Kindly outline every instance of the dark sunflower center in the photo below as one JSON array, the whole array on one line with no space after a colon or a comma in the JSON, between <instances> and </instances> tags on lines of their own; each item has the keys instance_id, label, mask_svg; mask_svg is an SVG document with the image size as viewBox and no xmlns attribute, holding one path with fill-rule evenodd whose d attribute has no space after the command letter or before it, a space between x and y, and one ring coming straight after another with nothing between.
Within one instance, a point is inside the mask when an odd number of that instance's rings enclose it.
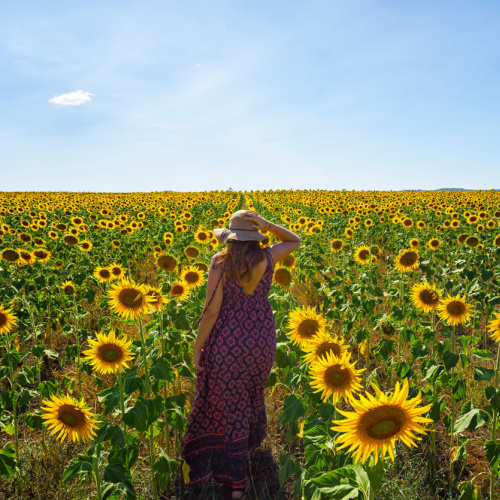
<instances>
[{"instance_id":1,"label":"dark sunflower center","mask_svg":"<svg viewBox=\"0 0 500 500\"><path fill-rule=\"evenodd\" d=\"M72 295L74 293L74 289L73 286L69 285L66 285L64 288L64 292L68 295Z\"/></svg>"},{"instance_id":2,"label":"dark sunflower center","mask_svg":"<svg viewBox=\"0 0 500 500\"><path fill-rule=\"evenodd\" d=\"M319 324L317 320L311 319L304 319L300 324L298 328L299 335L303 338L308 338L312 337L316 334L319 329Z\"/></svg>"},{"instance_id":3,"label":"dark sunflower center","mask_svg":"<svg viewBox=\"0 0 500 500\"><path fill-rule=\"evenodd\" d=\"M285 286L289 285L291 281L291 277L290 272L286 269L281 268L276 271L275 278L276 282L280 284Z\"/></svg>"},{"instance_id":4,"label":"dark sunflower center","mask_svg":"<svg viewBox=\"0 0 500 500\"><path fill-rule=\"evenodd\" d=\"M115 276L120 276L122 273L121 268L117 267L112 267L111 269L111 273Z\"/></svg>"},{"instance_id":5,"label":"dark sunflower center","mask_svg":"<svg viewBox=\"0 0 500 500\"><path fill-rule=\"evenodd\" d=\"M137 310L141 308L143 304L143 299L142 295L138 290L131 288L127 288L122 290L121 290L118 296L118 300L122 306L128 309Z\"/></svg>"},{"instance_id":6,"label":"dark sunflower center","mask_svg":"<svg viewBox=\"0 0 500 500\"><path fill-rule=\"evenodd\" d=\"M321 357L330 352L337 356L341 355L340 354L340 348L338 344L330 342L326 342L319 345L316 351L316 356Z\"/></svg>"},{"instance_id":7,"label":"dark sunflower center","mask_svg":"<svg viewBox=\"0 0 500 500\"><path fill-rule=\"evenodd\" d=\"M289 255L290 256L285 257L282 262L284 266L288 267L293 265L295 261L294 257Z\"/></svg>"},{"instance_id":8,"label":"dark sunflower center","mask_svg":"<svg viewBox=\"0 0 500 500\"><path fill-rule=\"evenodd\" d=\"M332 248L336 250L340 250L342 247L342 242L340 241L336 241L332 243Z\"/></svg>"},{"instance_id":9,"label":"dark sunflower center","mask_svg":"<svg viewBox=\"0 0 500 500\"><path fill-rule=\"evenodd\" d=\"M207 239L207 235L204 233L200 233L198 236L199 239L203 241Z\"/></svg>"},{"instance_id":10,"label":"dark sunflower center","mask_svg":"<svg viewBox=\"0 0 500 500\"><path fill-rule=\"evenodd\" d=\"M328 386L337 388L346 385L350 379L350 375L348 370L340 368L338 364L333 366L331 366L326 370L324 378L325 382Z\"/></svg>"},{"instance_id":11,"label":"dark sunflower center","mask_svg":"<svg viewBox=\"0 0 500 500\"><path fill-rule=\"evenodd\" d=\"M67 244L71 246L75 245L78 241L74 236L66 236L64 239L64 240Z\"/></svg>"},{"instance_id":12,"label":"dark sunflower center","mask_svg":"<svg viewBox=\"0 0 500 500\"><path fill-rule=\"evenodd\" d=\"M190 257L197 257L199 254L198 250L194 248L188 248L186 251L187 255Z\"/></svg>"},{"instance_id":13,"label":"dark sunflower center","mask_svg":"<svg viewBox=\"0 0 500 500\"><path fill-rule=\"evenodd\" d=\"M447 306L447 310L450 315L457 316L461 316L465 311L465 306L462 302L458 301L451 301Z\"/></svg>"},{"instance_id":14,"label":"dark sunflower center","mask_svg":"<svg viewBox=\"0 0 500 500\"><path fill-rule=\"evenodd\" d=\"M122 349L118 346L114 344L103 344L98 349L98 355L99 359L105 362L119 362L123 357L123 353Z\"/></svg>"},{"instance_id":15,"label":"dark sunflower center","mask_svg":"<svg viewBox=\"0 0 500 500\"><path fill-rule=\"evenodd\" d=\"M158 266L163 270L167 271L171 271L175 268L176 264L176 262L174 258L170 256L162 255L158 260Z\"/></svg>"},{"instance_id":16,"label":"dark sunflower center","mask_svg":"<svg viewBox=\"0 0 500 500\"><path fill-rule=\"evenodd\" d=\"M371 438L381 440L389 438L397 434L402 428L405 425L406 419L404 412L399 407L383 406L368 411L361 419L360 426Z\"/></svg>"},{"instance_id":17,"label":"dark sunflower center","mask_svg":"<svg viewBox=\"0 0 500 500\"><path fill-rule=\"evenodd\" d=\"M474 237L470 237L466 240L466 244L472 247L473 247L477 246L479 242L478 238Z\"/></svg>"},{"instance_id":18,"label":"dark sunflower center","mask_svg":"<svg viewBox=\"0 0 500 500\"><path fill-rule=\"evenodd\" d=\"M85 422L85 416L83 412L77 408L73 406L65 404L60 407L58 414L58 418L62 423L71 428L76 427L82 426Z\"/></svg>"},{"instance_id":19,"label":"dark sunflower center","mask_svg":"<svg viewBox=\"0 0 500 500\"><path fill-rule=\"evenodd\" d=\"M111 274L109 270L105 269L103 269L99 271L99 273L100 277L106 279L110 278Z\"/></svg>"},{"instance_id":20,"label":"dark sunflower center","mask_svg":"<svg viewBox=\"0 0 500 500\"><path fill-rule=\"evenodd\" d=\"M417 261L418 258L416 253L414 252L407 252L401 256L400 260L400 264L405 267L410 267L414 265Z\"/></svg>"},{"instance_id":21,"label":"dark sunflower center","mask_svg":"<svg viewBox=\"0 0 500 500\"><path fill-rule=\"evenodd\" d=\"M13 262L18 260L19 259L19 255L16 251L8 249L9 250L5 250L2 255L4 259L10 262Z\"/></svg>"},{"instance_id":22,"label":"dark sunflower center","mask_svg":"<svg viewBox=\"0 0 500 500\"><path fill-rule=\"evenodd\" d=\"M364 249L360 251L358 255L359 259L365 261L363 260L368 260L370 252L368 250Z\"/></svg>"},{"instance_id":23,"label":"dark sunflower center","mask_svg":"<svg viewBox=\"0 0 500 500\"><path fill-rule=\"evenodd\" d=\"M183 293L184 289L181 285L177 285L172 288L172 294L175 295L179 295Z\"/></svg>"},{"instance_id":24,"label":"dark sunflower center","mask_svg":"<svg viewBox=\"0 0 500 500\"><path fill-rule=\"evenodd\" d=\"M439 302L439 298L438 294L434 291L429 289L425 289L420 292L419 297L421 301L422 302L427 305L434 305L438 303Z\"/></svg>"},{"instance_id":25,"label":"dark sunflower center","mask_svg":"<svg viewBox=\"0 0 500 500\"><path fill-rule=\"evenodd\" d=\"M199 274L193 271L189 271L191 272L186 273L185 278L186 281L191 284L196 283L198 282L200 278Z\"/></svg>"},{"instance_id":26,"label":"dark sunflower center","mask_svg":"<svg viewBox=\"0 0 500 500\"><path fill-rule=\"evenodd\" d=\"M7 317L4 313L0 312L0 328L6 325L8 321Z\"/></svg>"},{"instance_id":27,"label":"dark sunflower center","mask_svg":"<svg viewBox=\"0 0 500 500\"><path fill-rule=\"evenodd\" d=\"M439 241L437 240L432 240L430 244L431 244L432 247L438 247L439 245Z\"/></svg>"}]
</instances>

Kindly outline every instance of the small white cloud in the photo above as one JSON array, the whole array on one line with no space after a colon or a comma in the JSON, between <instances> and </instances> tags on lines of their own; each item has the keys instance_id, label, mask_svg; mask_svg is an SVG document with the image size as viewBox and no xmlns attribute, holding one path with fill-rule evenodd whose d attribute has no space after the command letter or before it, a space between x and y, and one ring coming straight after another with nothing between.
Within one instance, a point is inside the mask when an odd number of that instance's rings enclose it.
<instances>
[{"instance_id":1,"label":"small white cloud","mask_svg":"<svg viewBox=\"0 0 500 500\"><path fill-rule=\"evenodd\" d=\"M49 100L48 102L56 104L65 105L79 105L91 100L89 97L95 95L89 92L85 92L82 90L78 90L75 92L69 93L56 96Z\"/></svg>"}]
</instances>

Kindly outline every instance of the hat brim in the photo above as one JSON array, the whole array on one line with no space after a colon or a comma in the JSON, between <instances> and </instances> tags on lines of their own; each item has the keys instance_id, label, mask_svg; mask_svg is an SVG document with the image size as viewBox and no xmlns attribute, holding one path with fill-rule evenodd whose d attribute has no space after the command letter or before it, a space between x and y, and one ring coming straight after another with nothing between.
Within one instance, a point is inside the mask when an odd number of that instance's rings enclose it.
<instances>
[{"instance_id":1,"label":"hat brim","mask_svg":"<svg viewBox=\"0 0 500 500\"><path fill-rule=\"evenodd\" d=\"M244 241L263 241L269 238L256 230L231 229L225 228L213 228L213 233L217 240L223 243L229 240Z\"/></svg>"}]
</instances>

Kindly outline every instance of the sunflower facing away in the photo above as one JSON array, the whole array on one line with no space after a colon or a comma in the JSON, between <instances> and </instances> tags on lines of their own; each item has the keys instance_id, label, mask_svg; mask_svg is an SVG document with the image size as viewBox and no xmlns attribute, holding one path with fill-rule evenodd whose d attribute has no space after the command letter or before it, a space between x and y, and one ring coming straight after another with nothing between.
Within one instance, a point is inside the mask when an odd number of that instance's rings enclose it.
<instances>
[{"instance_id":1,"label":"sunflower facing away","mask_svg":"<svg viewBox=\"0 0 500 500\"><path fill-rule=\"evenodd\" d=\"M419 259L419 255L418 250L414 249L410 249L401 251L397 256L395 260L395 269L400 272L409 272L417 268L420 264Z\"/></svg>"},{"instance_id":2,"label":"sunflower facing away","mask_svg":"<svg viewBox=\"0 0 500 500\"><path fill-rule=\"evenodd\" d=\"M341 357L348 347L343 338L321 331L319 333L302 346L302 350L307 354L303 356L304 361L308 363L315 363L321 358L325 357L327 353L331 353L338 357Z\"/></svg>"},{"instance_id":3,"label":"sunflower facing away","mask_svg":"<svg viewBox=\"0 0 500 500\"><path fill-rule=\"evenodd\" d=\"M411 290L411 299L414 305L425 313L432 313L437 309L443 292L435 287L437 286L429 283L416 283Z\"/></svg>"},{"instance_id":4,"label":"sunflower facing away","mask_svg":"<svg viewBox=\"0 0 500 500\"><path fill-rule=\"evenodd\" d=\"M278 285L286 287L290 286L292 279L292 275L289 269L285 267L283 267L279 266L275 268L273 275L273 282L277 283Z\"/></svg>"},{"instance_id":5,"label":"sunflower facing away","mask_svg":"<svg viewBox=\"0 0 500 500\"><path fill-rule=\"evenodd\" d=\"M91 441L96 434L94 431L97 427L99 420L95 419L96 415L88 408L83 399L79 401L69 396L61 396L53 395L50 400L43 400L41 409L45 412L42 416L51 434L58 434L56 438L62 442L66 438L71 441L79 441L86 442Z\"/></svg>"},{"instance_id":6,"label":"sunflower facing away","mask_svg":"<svg viewBox=\"0 0 500 500\"><path fill-rule=\"evenodd\" d=\"M293 343L302 347L314 338L321 332L324 332L324 329L327 323L324 317L316 312L312 307L306 307L308 306L295 309L295 310L290 313L288 327L290 330L287 334L291 339Z\"/></svg>"},{"instance_id":7,"label":"sunflower facing away","mask_svg":"<svg viewBox=\"0 0 500 500\"><path fill-rule=\"evenodd\" d=\"M415 398L407 400L409 390L408 379L405 378L402 386L397 382L393 395L389 395L380 391L373 383L372 386L376 393L376 398L367 392L368 399L360 395L360 401L352 399L351 404L356 412L346 412L337 408L337 412L346 417L346 419L333 421L335 425L332 429L342 434L335 441L340 445L338 449L349 447L348 452L354 452L354 461L364 463L373 452L376 465L381 451L383 460L387 453L394 462L394 444L400 438L406 446L416 446L415 440L421 440L414 433L426 434L428 430L420 424L432 423L431 419L419 416L430 410L431 405L417 408L422 399L420 392Z\"/></svg>"},{"instance_id":8,"label":"sunflower facing away","mask_svg":"<svg viewBox=\"0 0 500 500\"><path fill-rule=\"evenodd\" d=\"M442 300L440 305L438 305L437 310L439 315L442 320L446 321L449 325L454 326L461 324L463 324L469 320L473 311L473 307L465 301L465 294L462 298L459 293L455 297L448 295Z\"/></svg>"},{"instance_id":9,"label":"sunflower facing away","mask_svg":"<svg viewBox=\"0 0 500 500\"><path fill-rule=\"evenodd\" d=\"M111 289L107 292L108 302L112 310L125 319L136 319L146 314L149 310L149 299L146 294L148 289L143 285L139 285L126 278L115 284L111 285Z\"/></svg>"},{"instance_id":10,"label":"sunflower facing away","mask_svg":"<svg viewBox=\"0 0 500 500\"><path fill-rule=\"evenodd\" d=\"M177 261L174 257L170 255L165 253L162 253L158 255L157 260L157 266L164 271L170 272L174 270L177 265Z\"/></svg>"},{"instance_id":11,"label":"sunflower facing away","mask_svg":"<svg viewBox=\"0 0 500 500\"><path fill-rule=\"evenodd\" d=\"M128 363L133 359L132 353L129 349L132 341L127 341L127 337L123 336L118 338L114 330L111 330L108 335L101 333L96 334L97 340L89 339L90 349L81 352L87 359L87 360L97 372L101 374L122 372L129 367Z\"/></svg>"},{"instance_id":12,"label":"sunflower facing away","mask_svg":"<svg viewBox=\"0 0 500 500\"><path fill-rule=\"evenodd\" d=\"M350 363L351 353L345 352L339 357L329 351L325 356L320 358L310 366L311 386L316 390L313 392L322 392L321 397L323 401L328 401L331 395L333 398L332 404L335 406L342 396L347 402L353 398L353 392L357 392L362 389L360 375L365 369L357 370L355 368L356 362Z\"/></svg>"},{"instance_id":13,"label":"sunflower facing away","mask_svg":"<svg viewBox=\"0 0 500 500\"><path fill-rule=\"evenodd\" d=\"M494 313L495 319L489 321L488 325L488 329L491 333L490 337L495 341L498 342L500 341L500 313ZM0 326L0 333L1 331L1 324ZM1 314L0 312L0 316L1 318Z\"/></svg>"},{"instance_id":14,"label":"sunflower facing away","mask_svg":"<svg viewBox=\"0 0 500 500\"><path fill-rule=\"evenodd\" d=\"M186 282L189 288L195 289L203 283L204 279L204 273L195 266L187 266L180 274L180 279Z\"/></svg>"},{"instance_id":15,"label":"sunflower facing away","mask_svg":"<svg viewBox=\"0 0 500 500\"><path fill-rule=\"evenodd\" d=\"M188 286L187 283L181 280L177 280L172 283L171 289L169 294L171 298L175 301L180 302L182 301L190 295L191 291Z\"/></svg>"},{"instance_id":16,"label":"sunflower facing away","mask_svg":"<svg viewBox=\"0 0 500 500\"><path fill-rule=\"evenodd\" d=\"M10 308L5 308L0 304L0 335L6 334L11 332L14 327L17 323L17 317Z\"/></svg>"}]
</instances>

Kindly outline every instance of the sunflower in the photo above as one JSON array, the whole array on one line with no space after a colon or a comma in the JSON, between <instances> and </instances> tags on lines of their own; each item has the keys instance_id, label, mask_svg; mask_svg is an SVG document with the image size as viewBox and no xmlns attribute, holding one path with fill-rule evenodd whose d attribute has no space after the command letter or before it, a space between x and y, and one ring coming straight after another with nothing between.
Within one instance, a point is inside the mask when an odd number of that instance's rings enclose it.
<instances>
[{"instance_id":1,"label":"sunflower","mask_svg":"<svg viewBox=\"0 0 500 500\"><path fill-rule=\"evenodd\" d=\"M124 274L124 270L123 269L120 265L116 263L112 263L108 268L115 279L117 278L121 278Z\"/></svg>"},{"instance_id":2,"label":"sunflower","mask_svg":"<svg viewBox=\"0 0 500 500\"><path fill-rule=\"evenodd\" d=\"M149 299L146 294L148 289L143 285L139 285L128 279L124 278L118 283L111 285L111 289L107 292L108 301L112 310L124 318L134 320L147 313L149 309L148 303Z\"/></svg>"},{"instance_id":3,"label":"sunflower","mask_svg":"<svg viewBox=\"0 0 500 500\"><path fill-rule=\"evenodd\" d=\"M346 228L344 232L345 236L348 238L352 238L354 233L352 229L350 228Z\"/></svg>"},{"instance_id":4,"label":"sunflower","mask_svg":"<svg viewBox=\"0 0 500 500\"><path fill-rule=\"evenodd\" d=\"M397 271L402 272L409 272L415 269L419 266L419 255L418 250L414 249L401 251L396 258L396 262L395 267Z\"/></svg>"},{"instance_id":5,"label":"sunflower","mask_svg":"<svg viewBox=\"0 0 500 500\"><path fill-rule=\"evenodd\" d=\"M160 290L149 285L146 285L146 296L149 297L149 302L148 300L149 305L152 310L157 311L161 310L162 306L163 306L166 299L162 294Z\"/></svg>"},{"instance_id":6,"label":"sunflower","mask_svg":"<svg viewBox=\"0 0 500 500\"><path fill-rule=\"evenodd\" d=\"M17 316L13 312L11 308L5 308L0 304L0 335L7 334L5 333L10 333L17 323Z\"/></svg>"},{"instance_id":7,"label":"sunflower","mask_svg":"<svg viewBox=\"0 0 500 500\"><path fill-rule=\"evenodd\" d=\"M281 260L280 265L281 266L290 269L294 269L296 266L297 259L296 258L293 254L289 254Z\"/></svg>"},{"instance_id":8,"label":"sunflower","mask_svg":"<svg viewBox=\"0 0 500 500\"><path fill-rule=\"evenodd\" d=\"M202 284L204 280L204 273L195 266L187 266L180 274L180 279L186 282L189 288L193 289L196 288Z\"/></svg>"},{"instance_id":9,"label":"sunflower","mask_svg":"<svg viewBox=\"0 0 500 500\"><path fill-rule=\"evenodd\" d=\"M46 262L50 259L51 253L51 252L44 249L37 249L33 251L34 256L41 262Z\"/></svg>"},{"instance_id":10,"label":"sunflower","mask_svg":"<svg viewBox=\"0 0 500 500\"><path fill-rule=\"evenodd\" d=\"M118 338L114 330L111 330L108 335L101 333L96 333L97 340L88 339L91 348L81 352L96 371L101 374L114 373L118 371L122 372L129 367L128 362L132 361L133 357L132 353L129 349L133 340L127 341L127 337L123 336Z\"/></svg>"},{"instance_id":11,"label":"sunflower","mask_svg":"<svg viewBox=\"0 0 500 500\"><path fill-rule=\"evenodd\" d=\"M428 430L420 424L432 423L431 419L419 416L428 411L432 405L416 408L422 401L421 392L414 399L407 399L409 390L408 379L405 378L402 387L398 381L393 394L389 395L380 391L373 383L372 386L376 393L376 398L367 392L368 399L360 395L360 402L351 398L350 402L356 412L346 412L337 408L337 412L346 417L346 419L333 421L335 425L332 429L342 434L336 440L339 449L349 447L349 452L354 451L355 464L360 460L363 464L373 452L376 464L382 451L382 460L388 454L394 462L394 445L399 438L408 446L416 446L415 439L420 440L414 433L426 434Z\"/></svg>"},{"instance_id":12,"label":"sunflower","mask_svg":"<svg viewBox=\"0 0 500 500\"><path fill-rule=\"evenodd\" d=\"M70 296L74 295L75 291L75 286L71 281L67 281L63 283L60 286L62 290L66 295L70 295Z\"/></svg>"},{"instance_id":13,"label":"sunflower","mask_svg":"<svg viewBox=\"0 0 500 500\"><path fill-rule=\"evenodd\" d=\"M325 327L327 323L323 316L310 307L300 307L291 312L289 318L288 327L290 331L287 334L291 339L293 343L302 347L319 334L324 332Z\"/></svg>"},{"instance_id":14,"label":"sunflower","mask_svg":"<svg viewBox=\"0 0 500 500\"><path fill-rule=\"evenodd\" d=\"M499 342L500 340L500 313L494 313L495 319L489 321L488 325L488 329L491 333L491 337L494 341ZM0 334L1 332L1 319L0 321ZM0 319L1 317L1 312L0 314Z\"/></svg>"},{"instance_id":15,"label":"sunflower","mask_svg":"<svg viewBox=\"0 0 500 500\"><path fill-rule=\"evenodd\" d=\"M363 264L368 264L371 262L373 263L376 258L375 256L371 255L370 248L369 246L363 245L355 250L354 257L354 258L358 263Z\"/></svg>"},{"instance_id":16,"label":"sunflower","mask_svg":"<svg viewBox=\"0 0 500 500\"><path fill-rule=\"evenodd\" d=\"M495 237L494 242L495 246L500 246L500 235L499 235Z\"/></svg>"},{"instance_id":17,"label":"sunflower","mask_svg":"<svg viewBox=\"0 0 500 500\"><path fill-rule=\"evenodd\" d=\"M275 270L273 274L273 281L279 285L282 286L286 287L290 286L292 280L292 276L290 271L288 268L279 266L275 268Z\"/></svg>"},{"instance_id":18,"label":"sunflower","mask_svg":"<svg viewBox=\"0 0 500 500\"><path fill-rule=\"evenodd\" d=\"M200 244L208 244L210 241L211 237L209 231L203 230L205 229L201 229L197 231L196 231L194 235L195 240Z\"/></svg>"},{"instance_id":19,"label":"sunflower","mask_svg":"<svg viewBox=\"0 0 500 500\"><path fill-rule=\"evenodd\" d=\"M420 247L420 243L418 239L414 238L412 239L411 239L409 243L411 248L416 249L418 249Z\"/></svg>"},{"instance_id":20,"label":"sunflower","mask_svg":"<svg viewBox=\"0 0 500 500\"><path fill-rule=\"evenodd\" d=\"M199 270L205 273L206 272L208 271L208 266L206 263L202 262L196 262L192 265L195 267Z\"/></svg>"},{"instance_id":21,"label":"sunflower","mask_svg":"<svg viewBox=\"0 0 500 500\"><path fill-rule=\"evenodd\" d=\"M338 357L341 357L348 347L342 338L329 334L326 332L320 331L318 334L302 346L302 350L307 354L303 357L304 361L311 364L317 362L321 358L325 357L329 353L333 354Z\"/></svg>"},{"instance_id":22,"label":"sunflower","mask_svg":"<svg viewBox=\"0 0 500 500\"><path fill-rule=\"evenodd\" d=\"M441 243L439 239L437 238L433 238L429 240L426 245L427 249L432 250L437 250L441 245Z\"/></svg>"},{"instance_id":23,"label":"sunflower","mask_svg":"<svg viewBox=\"0 0 500 500\"><path fill-rule=\"evenodd\" d=\"M80 240L74 236L70 234L68 234L63 237L64 242L70 246L74 246L79 243L77 242Z\"/></svg>"},{"instance_id":24,"label":"sunflower","mask_svg":"<svg viewBox=\"0 0 500 500\"><path fill-rule=\"evenodd\" d=\"M430 313L435 311L439 305L443 290L437 289L435 285L426 282L424 283L416 283L411 290L411 299L414 305L425 313Z\"/></svg>"},{"instance_id":25,"label":"sunflower","mask_svg":"<svg viewBox=\"0 0 500 500\"><path fill-rule=\"evenodd\" d=\"M86 252L90 252L93 246L91 242L86 240L84 240L80 242L80 246L79 247L81 251Z\"/></svg>"},{"instance_id":26,"label":"sunflower","mask_svg":"<svg viewBox=\"0 0 500 500\"><path fill-rule=\"evenodd\" d=\"M335 238L337 239L332 239L330 242L330 247L333 253L340 253L341 250L343 246L343 242L341 239Z\"/></svg>"},{"instance_id":27,"label":"sunflower","mask_svg":"<svg viewBox=\"0 0 500 500\"><path fill-rule=\"evenodd\" d=\"M121 242L118 240L115 239L111 241L111 244L116 248L122 247L121 246Z\"/></svg>"},{"instance_id":28,"label":"sunflower","mask_svg":"<svg viewBox=\"0 0 500 500\"><path fill-rule=\"evenodd\" d=\"M359 376L365 369L357 370L355 368L356 362L350 364L351 353L345 351L339 358L330 351L324 356L310 366L310 370L311 380L310 384L312 388L317 389L313 392L322 392L321 397L325 402L333 395L332 405L336 405L342 396L347 402L353 398L353 392L359 392L362 388L360 384L361 379Z\"/></svg>"},{"instance_id":29,"label":"sunflower","mask_svg":"<svg viewBox=\"0 0 500 500\"><path fill-rule=\"evenodd\" d=\"M448 295L443 299L437 309L440 318L452 326L463 324L469 320L473 312L473 307L465 301L465 294L462 298L459 293L455 297Z\"/></svg>"},{"instance_id":30,"label":"sunflower","mask_svg":"<svg viewBox=\"0 0 500 500\"><path fill-rule=\"evenodd\" d=\"M177 261L174 257L170 255L165 253L162 253L158 255L157 260L157 266L164 271L170 272L174 270L177 265Z\"/></svg>"},{"instance_id":31,"label":"sunflower","mask_svg":"<svg viewBox=\"0 0 500 500\"><path fill-rule=\"evenodd\" d=\"M61 396L53 395L50 400L43 400L41 409L45 412L42 416L52 435L58 433L57 439L62 441L66 438L72 441L79 441L86 442L91 441L96 434L94 431L100 421L95 418L96 416L86 405L83 398L79 401L69 396Z\"/></svg>"},{"instance_id":32,"label":"sunflower","mask_svg":"<svg viewBox=\"0 0 500 500\"><path fill-rule=\"evenodd\" d=\"M177 280L172 283L169 295L174 301L181 302L190 295L191 291L186 282L182 280Z\"/></svg>"},{"instance_id":33,"label":"sunflower","mask_svg":"<svg viewBox=\"0 0 500 500\"><path fill-rule=\"evenodd\" d=\"M115 278L114 277L111 271L108 267L97 267L93 274L94 278L100 283L107 283L113 280Z\"/></svg>"},{"instance_id":34,"label":"sunflower","mask_svg":"<svg viewBox=\"0 0 500 500\"><path fill-rule=\"evenodd\" d=\"M17 262L20 258L21 257L19 252L18 251L11 248L7 248L3 250L2 249L1 255L2 259L8 262Z\"/></svg>"},{"instance_id":35,"label":"sunflower","mask_svg":"<svg viewBox=\"0 0 500 500\"><path fill-rule=\"evenodd\" d=\"M466 245L470 246L471 247L476 247L479 245L480 241L476 236L469 236L465 241Z\"/></svg>"},{"instance_id":36,"label":"sunflower","mask_svg":"<svg viewBox=\"0 0 500 500\"><path fill-rule=\"evenodd\" d=\"M459 235L457 239L458 243L462 244L463 243L466 241L469 236L467 233L463 233Z\"/></svg>"},{"instance_id":37,"label":"sunflower","mask_svg":"<svg viewBox=\"0 0 500 500\"><path fill-rule=\"evenodd\" d=\"M49 231L48 234L49 238L53 239L54 240L58 239L58 235L57 232L53 231Z\"/></svg>"},{"instance_id":38,"label":"sunflower","mask_svg":"<svg viewBox=\"0 0 500 500\"><path fill-rule=\"evenodd\" d=\"M188 259L193 259L198 257L200 253L198 249L197 248L192 246L189 246L185 248L184 253Z\"/></svg>"},{"instance_id":39,"label":"sunflower","mask_svg":"<svg viewBox=\"0 0 500 500\"><path fill-rule=\"evenodd\" d=\"M21 258L23 262L27 264L31 264L35 262L36 258L36 257L33 253L26 250L20 250L19 253Z\"/></svg>"}]
</instances>

